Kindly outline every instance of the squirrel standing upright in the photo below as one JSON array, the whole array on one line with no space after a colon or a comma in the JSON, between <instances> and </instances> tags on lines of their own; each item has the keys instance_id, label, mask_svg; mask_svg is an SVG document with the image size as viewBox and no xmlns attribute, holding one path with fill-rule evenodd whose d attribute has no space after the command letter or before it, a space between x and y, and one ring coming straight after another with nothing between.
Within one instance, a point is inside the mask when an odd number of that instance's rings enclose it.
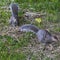
<instances>
[{"instance_id":1,"label":"squirrel standing upright","mask_svg":"<svg viewBox=\"0 0 60 60\"><path fill-rule=\"evenodd\" d=\"M35 33L38 39L38 41L46 44L51 44L53 42L57 42L58 38L57 37L52 35L51 33L46 30L40 29L38 28L34 25L28 24L24 24L26 25L21 25L23 26L19 27L19 31L26 32L31 32Z\"/></svg>"},{"instance_id":2,"label":"squirrel standing upright","mask_svg":"<svg viewBox=\"0 0 60 60\"><path fill-rule=\"evenodd\" d=\"M9 21L9 23L13 26L18 26L19 24L18 13L18 5L15 3L11 3L9 7L11 11L11 15L12 15Z\"/></svg>"}]
</instances>

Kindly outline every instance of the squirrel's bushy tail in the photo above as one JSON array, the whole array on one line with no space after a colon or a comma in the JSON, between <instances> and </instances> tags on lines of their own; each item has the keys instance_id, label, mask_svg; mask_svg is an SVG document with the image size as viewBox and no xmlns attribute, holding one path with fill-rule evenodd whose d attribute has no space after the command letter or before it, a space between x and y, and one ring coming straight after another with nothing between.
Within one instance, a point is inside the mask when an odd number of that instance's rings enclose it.
<instances>
[{"instance_id":1,"label":"squirrel's bushy tail","mask_svg":"<svg viewBox=\"0 0 60 60\"><path fill-rule=\"evenodd\" d=\"M9 7L10 7L11 13L14 17L17 17L18 15L18 5L15 3L11 3Z\"/></svg>"},{"instance_id":2,"label":"squirrel's bushy tail","mask_svg":"<svg viewBox=\"0 0 60 60\"><path fill-rule=\"evenodd\" d=\"M19 21L18 14L18 5L15 3L11 3L9 7L11 11L12 17L14 17L16 20L17 25L19 25ZM12 18L11 23L12 21L12 19L14 23L14 20Z\"/></svg>"}]
</instances>

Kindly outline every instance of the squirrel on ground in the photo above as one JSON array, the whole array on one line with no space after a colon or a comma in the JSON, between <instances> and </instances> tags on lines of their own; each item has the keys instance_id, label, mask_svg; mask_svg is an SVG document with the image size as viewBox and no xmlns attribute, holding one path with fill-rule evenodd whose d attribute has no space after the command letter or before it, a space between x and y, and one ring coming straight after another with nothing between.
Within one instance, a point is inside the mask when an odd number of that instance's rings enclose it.
<instances>
[{"instance_id":1,"label":"squirrel on ground","mask_svg":"<svg viewBox=\"0 0 60 60\"><path fill-rule=\"evenodd\" d=\"M26 25L21 25L23 26L19 27L19 31L24 32L31 32L35 33L38 39L38 41L46 44L51 44L53 42L57 42L58 38L57 37L52 35L49 31L37 28L37 26L29 24L24 24Z\"/></svg>"},{"instance_id":2,"label":"squirrel on ground","mask_svg":"<svg viewBox=\"0 0 60 60\"><path fill-rule=\"evenodd\" d=\"M9 23L13 26L19 26L19 22L18 15L18 5L15 3L11 3L9 7L9 8L11 12L11 17L9 21Z\"/></svg>"}]
</instances>

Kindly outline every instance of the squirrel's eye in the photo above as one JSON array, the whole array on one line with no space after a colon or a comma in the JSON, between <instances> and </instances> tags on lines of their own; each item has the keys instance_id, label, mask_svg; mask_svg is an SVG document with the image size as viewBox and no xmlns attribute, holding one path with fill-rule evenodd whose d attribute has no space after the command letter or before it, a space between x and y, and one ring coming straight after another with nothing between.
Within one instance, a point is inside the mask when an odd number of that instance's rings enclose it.
<instances>
[{"instance_id":1,"label":"squirrel's eye","mask_svg":"<svg viewBox=\"0 0 60 60\"><path fill-rule=\"evenodd\" d=\"M54 36L54 38L58 40L57 36Z\"/></svg>"}]
</instances>

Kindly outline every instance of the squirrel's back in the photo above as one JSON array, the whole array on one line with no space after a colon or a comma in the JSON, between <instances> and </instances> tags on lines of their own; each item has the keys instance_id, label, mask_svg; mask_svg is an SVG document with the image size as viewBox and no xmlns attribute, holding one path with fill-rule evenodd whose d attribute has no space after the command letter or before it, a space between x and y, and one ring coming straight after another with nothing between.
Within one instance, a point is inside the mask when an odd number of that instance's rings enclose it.
<instances>
[{"instance_id":1,"label":"squirrel's back","mask_svg":"<svg viewBox=\"0 0 60 60\"><path fill-rule=\"evenodd\" d=\"M43 43L48 43L57 42L58 38L50 33L49 31L40 29L36 34L38 38L38 40L42 42Z\"/></svg>"},{"instance_id":2,"label":"squirrel's back","mask_svg":"<svg viewBox=\"0 0 60 60\"><path fill-rule=\"evenodd\" d=\"M30 24L24 24L26 25L22 25L19 29L21 31L26 32L30 32L28 31L32 32L37 33L39 29L35 26Z\"/></svg>"}]
</instances>

